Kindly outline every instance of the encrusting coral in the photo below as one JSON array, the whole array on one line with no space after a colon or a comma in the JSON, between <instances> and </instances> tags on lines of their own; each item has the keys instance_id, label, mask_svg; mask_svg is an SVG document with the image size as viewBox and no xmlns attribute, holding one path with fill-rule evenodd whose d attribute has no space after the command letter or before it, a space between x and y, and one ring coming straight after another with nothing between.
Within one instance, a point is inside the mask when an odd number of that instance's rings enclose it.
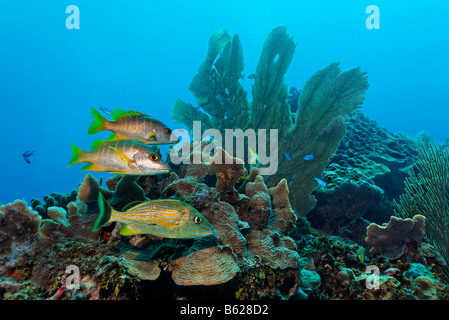
<instances>
[{"instance_id":1,"label":"encrusting coral","mask_svg":"<svg viewBox=\"0 0 449 320\"><path fill-rule=\"evenodd\" d=\"M313 192L317 200L317 205L307 214L307 220L311 222L312 227L325 232L328 234L344 236L361 244L364 242L367 227L370 221L380 223L366 218L371 212L375 212L377 218L382 210L381 203L384 193L377 185L360 170L347 165L342 167L336 163L331 163L323 173L322 177L327 183L326 187L321 187ZM381 222L385 222L389 220L390 212L386 212Z\"/></svg>"},{"instance_id":2,"label":"encrusting coral","mask_svg":"<svg viewBox=\"0 0 449 320\"><path fill-rule=\"evenodd\" d=\"M415 242L415 246L419 249L425 233L425 224L426 220L424 216L420 215L417 215L412 218L403 219L393 216L390 219L390 223L380 226L372 222L367 228L366 241L371 247L371 252L378 253L391 260L400 258L404 253L408 242L413 241Z\"/></svg>"},{"instance_id":3,"label":"encrusting coral","mask_svg":"<svg viewBox=\"0 0 449 320\"><path fill-rule=\"evenodd\" d=\"M387 198L391 200L396 199L404 192L404 180L407 176L410 168L416 160L417 154L415 144L399 134L394 134L378 125L375 121L370 119L360 110L356 110L347 117L347 132L337 149L335 154L330 161L338 164L342 167L350 166L359 170L367 177L371 179L379 187L383 189Z\"/></svg>"},{"instance_id":4,"label":"encrusting coral","mask_svg":"<svg viewBox=\"0 0 449 320\"><path fill-rule=\"evenodd\" d=\"M274 186L285 177L291 190L301 191L290 201L299 218L303 216L315 205L315 200L311 193L317 187L314 177L319 177L333 155L345 133L345 117L362 104L368 86L366 74L355 68L341 73L338 63L333 63L313 75L306 83L299 98L299 106L291 108L287 101L288 90L283 78L293 58L296 45L283 26L272 29L265 42L253 77L252 101L248 101L247 94L239 80L243 78L243 53L238 35L231 37L224 29L215 33L209 38L209 49L190 85L189 89L194 94L199 108L179 99L175 101L172 111L172 120L185 124L189 129L193 129L193 121L201 121L201 130L216 128L224 135L224 129L255 130L278 129L278 148L271 144L267 149L272 153L280 151L278 171L264 178L268 186ZM313 155L313 160L304 160L305 155ZM296 114L291 113L293 109L297 109Z\"/></svg>"},{"instance_id":5,"label":"encrusting coral","mask_svg":"<svg viewBox=\"0 0 449 320\"><path fill-rule=\"evenodd\" d=\"M23 244L25 245L30 242L37 240L36 235L41 218L36 211L34 211L27 207L26 203L21 200L15 200L14 202L9 204L0 206L0 257L11 254L14 246Z\"/></svg>"}]
</instances>

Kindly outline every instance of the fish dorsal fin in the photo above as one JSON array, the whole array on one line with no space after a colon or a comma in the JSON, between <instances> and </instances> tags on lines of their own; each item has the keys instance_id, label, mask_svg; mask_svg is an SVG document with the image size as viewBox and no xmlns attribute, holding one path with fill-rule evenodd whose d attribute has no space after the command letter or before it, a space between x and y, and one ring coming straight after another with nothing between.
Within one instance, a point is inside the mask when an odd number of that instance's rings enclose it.
<instances>
[{"instance_id":1,"label":"fish dorsal fin","mask_svg":"<svg viewBox=\"0 0 449 320\"><path fill-rule=\"evenodd\" d=\"M125 167L128 167L131 162L133 162L125 153L119 150L118 149L111 146L108 147L113 150L119 157L118 159L120 164Z\"/></svg>"},{"instance_id":2,"label":"fish dorsal fin","mask_svg":"<svg viewBox=\"0 0 449 320\"><path fill-rule=\"evenodd\" d=\"M146 116L150 117L149 115L136 111L129 111L127 112L131 115L135 115Z\"/></svg>"},{"instance_id":3,"label":"fish dorsal fin","mask_svg":"<svg viewBox=\"0 0 449 320\"><path fill-rule=\"evenodd\" d=\"M116 121L124 117L129 116L135 115L148 116L148 115L135 111L127 111L120 109L114 109L111 113L111 118L115 121Z\"/></svg>"},{"instance_id":4,"label":"fish dorsal fin","mask_svg":"<svg viewBox=\"0 0 449 320\"><path fill-rule=\"evenodd\" d=\"M122 208L122 212L123 212L127 211L136 206L145 202L148 202L146 201L136 201L129 203Z\"/></svg>"},{"instance_id":5,"label":"fish dorsal fin","mask_svg":"<svg viewBox=\"0 0 449 320\"><path fill-rule=\"evenodd\" d=\"M105 141L100 139L95 139L92 143L89 149L92 151L94 151L99 147L103 145L109 141Z\"/></svg>"}]
</instances>

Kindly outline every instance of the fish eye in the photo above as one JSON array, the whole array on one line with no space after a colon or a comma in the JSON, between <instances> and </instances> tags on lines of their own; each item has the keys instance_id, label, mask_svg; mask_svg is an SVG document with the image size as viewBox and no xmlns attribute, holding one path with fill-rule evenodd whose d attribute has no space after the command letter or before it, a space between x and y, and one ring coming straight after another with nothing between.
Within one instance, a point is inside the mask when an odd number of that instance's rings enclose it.
<instances>
[{"instance_id":1,"label":"fish eye","mask_svg":"<svg viewBox=\"0 0 449 320\"><path fill-rule=\"evenodd\" d=\"M153 161L156 161L160 158L158 156L154 154L150 154L149 157L149 159Z\"/></svg>"},{"instance_id":2,"label":"fish eye","mask_svg":"<svg viewBox=\"0 0 449 320\"><path fill-rule=\"evenodd\" d=\"M172 134L172 130L168 128L165 128L164 131L167 135L171 135Z\"/></svg>"},{"instance_id":3,"label":"fish eye","mask_svg":"<svg viewBox=\"0 0 449 320\"><path fill-rule=\"evenodd\" d=\"M198 224L201 223L201 218L197 216L196 216L194 220L194 222Z\"/></svg>"}]
</instances>

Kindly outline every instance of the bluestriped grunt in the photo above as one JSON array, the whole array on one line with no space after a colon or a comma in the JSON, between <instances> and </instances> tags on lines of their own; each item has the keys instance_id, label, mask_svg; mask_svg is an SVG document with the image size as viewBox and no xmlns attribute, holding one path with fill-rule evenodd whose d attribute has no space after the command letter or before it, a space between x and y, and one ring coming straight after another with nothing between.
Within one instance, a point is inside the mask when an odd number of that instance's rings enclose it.
<instances>
[{"instance_id":1,"label":"bluestriped grunt","mask_svg":"<svg viewBox=\"0 0 449 320\"><path fill-rule=\"evenodd\" d=\"M169 173L169 166L163 161L158 153L150 147L141 143L131 140L109 141L103 141L96 139L91 146L91 152L84 151L72 144L72 158L69 166L83 162L90 162L81 169L92 171L103 171L117 174L136 175L151 175L165 173Z\"/></svg>"},{"instance_id":2,"label":"bluestriped grunt","mask_svg":"<svg viewBox=\"0 0 449 320\"><path fill-rule=\"evenodd\" d=\"M214 233L214 228L201 213L191 206L179 200L173 199L161 199L142 202L137 204L126 210L126 205L123 212L114 210L106 201L100 192L98 200L100 212L93 229L94 233L101 227L109 224L115 221L123 224L119 234L124 235L149 234L167 238L193 238L206 236Z\"/></svg>"},{"instance_id":3,"label":"bluestriped grunt","mask_svg":"<svg viewBox=\"0 0 449 320\"><path fill-rule=\"evenodd\" d=\"M93 120L88 130L89 135L102 131L107 130L114 132L113 134L109 136L108 140L112 141L117 140L134 140L146 144L174 144L178 142L178 138L172 134L172 130L160 121L148 115L134 111L126 111L119 109L113 110L110 115L113 121L109 121L105 118L94 108L92 108L92 114Z\"/></svg>"}]
</instances>

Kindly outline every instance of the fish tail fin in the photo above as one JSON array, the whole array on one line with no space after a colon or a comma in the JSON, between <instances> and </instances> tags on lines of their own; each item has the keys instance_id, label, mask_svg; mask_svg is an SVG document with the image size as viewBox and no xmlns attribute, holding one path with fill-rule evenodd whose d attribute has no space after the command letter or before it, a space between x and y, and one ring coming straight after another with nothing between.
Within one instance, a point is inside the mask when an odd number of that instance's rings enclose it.
<instances>
[{"instance_id":1,"label":"fish tail fin","mask_svg":"<svg viewBox=\"0 0 449 320\"><path fill-rule=\"evenodd\" d=\"M86 153L86 152L76 146L72 143L72 158L68 166L66 167L69 167L75 164L85 161L84 156Z\"/></svg>"},{"instance_id":2,"label":"fish tail fin","mask_svg":"<svg viewBox=\"0 0 449 320\"><path fill-rule=\"evenodd\" d=\"M114 221L112 217L112 215L114 211L112 207L108 204L101 192L100 192L98 197L99 213L98 217L95 223L93 228L93 232L97 231L97 230L106 225Z\"/></svg>"},{"instance_id":3,"label":"fish tail fin","mask_svg":"<svg viewBox=\"0 0 449 320\"><path fill-rule=\"evenodd\" d=\"M91 113L93 120L88 129L88 134L93 134L102 131L107 130L106 125L109 121L101 115L95 108L92 108Z\"/></svg>"}]
</instances>

